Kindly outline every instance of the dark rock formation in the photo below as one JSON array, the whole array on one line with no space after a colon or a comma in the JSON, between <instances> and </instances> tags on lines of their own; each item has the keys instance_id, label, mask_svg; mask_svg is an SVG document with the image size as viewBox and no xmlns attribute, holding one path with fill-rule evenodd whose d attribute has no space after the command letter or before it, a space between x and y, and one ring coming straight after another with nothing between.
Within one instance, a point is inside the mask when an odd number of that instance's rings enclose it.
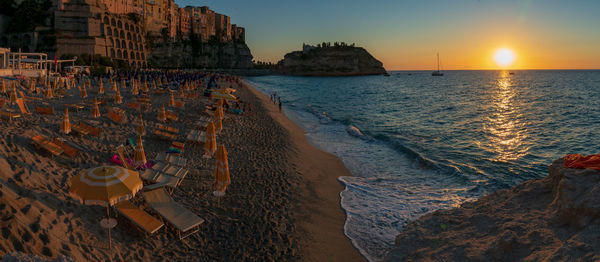
<instances>
[{"instance_id":1,"label":"dark rock formation","mask_svg":"<svg viewBox=\"0 0 600 262\"><path fill-rule=\"evenodd\" d=\"M526 181L511 189L498 191L473 202L463 204L460 208L437 211L426 215L411 223L397 236L394 249L386 257L385 261L562 261L600 261L600 181L600 172L589 169L565 169L563 159L558 159L550 167L550 174L545 178Z\"/></svg>"},{"instance_id":2,"label":"dark rock formation","mask_svg":"<svg viewBox=\"0 0 600 262\"><path fill-rule=\"evenodd\" d=\"M252 59L252 55L247 45L242 43L232 43L206 44L193 46L192 44L185 42L171 42L159 44L154 47L148 59L150 65L162 68L205 68L212 69L216 68L223 69L251 69L253 66Z\"/></svg>"},{"instance_id":3,"label":"dark rock formation","mask_svg":"<svg viewBox=\"0 0 600 262\"><path fill-rule=\"evenodd\" d=\"M350 46L329 46L327 47L318 47L302 51L296 51L286 54L283 60L278 62L276 72L287 75L312 76L341 76L364 75L377 75L387 73L383 67L381 62L376 59L363 48Z\"/></svg>"}]
</instances>

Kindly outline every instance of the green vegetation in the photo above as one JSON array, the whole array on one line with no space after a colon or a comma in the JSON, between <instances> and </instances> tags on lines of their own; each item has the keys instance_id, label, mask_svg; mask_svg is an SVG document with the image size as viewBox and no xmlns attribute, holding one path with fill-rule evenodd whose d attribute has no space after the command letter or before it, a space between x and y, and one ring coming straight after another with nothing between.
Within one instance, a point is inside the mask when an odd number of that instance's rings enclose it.
<instances>
[{"instance_id":1,"label":"green vegetation","mask_svg":"<svg viewBox=\"0 0 600 262\"><path fill-rule=\"evenodd\" d=\"M109 57L97 55L92 56L88 54L82 54L76 55L72 54L63 54L59 59L71 59L76 56L77 56L77 60L75 61L75 65L84 66L90 66L90 71L92 75L103 75L106 71L106 67L111 67L116 70L123 71L127 71L132 70L130 66L126 61L122 60L114 60Z\"/></svg>"}]
</instances>

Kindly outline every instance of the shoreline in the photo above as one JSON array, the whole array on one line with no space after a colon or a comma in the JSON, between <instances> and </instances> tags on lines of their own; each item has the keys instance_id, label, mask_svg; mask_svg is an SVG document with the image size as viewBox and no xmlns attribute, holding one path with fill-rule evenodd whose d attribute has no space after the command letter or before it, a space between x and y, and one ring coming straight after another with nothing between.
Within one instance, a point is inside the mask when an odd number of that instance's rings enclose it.
<instances>
[{"instance_id":1,"label":"shoreline","mask_svg":"<svg viewBox=\"0 0 600 262\"><path fill-rule=\"evenodd\" d=\"M292 164L297 168L296 172L303 178L300 187L302 197L298 200L300 217L299 227L308 235L306 241L303 241L301 250L303 259L310 261L320 261L332 259L336 261L362 261L366 260L352 244L350 239L344 233L344 227L346 215L341 206L340 199L340 192L344 190L344 186L336 178L340 176L352 176L347 168L340 159L331 154L316 148L309 144L302 129L282 113L278 112L277 106L264 94L257 90L245 81L243 84L262 104L271 118L272 118L287 131L293 144Z\"/></svg>"}]
</instances>

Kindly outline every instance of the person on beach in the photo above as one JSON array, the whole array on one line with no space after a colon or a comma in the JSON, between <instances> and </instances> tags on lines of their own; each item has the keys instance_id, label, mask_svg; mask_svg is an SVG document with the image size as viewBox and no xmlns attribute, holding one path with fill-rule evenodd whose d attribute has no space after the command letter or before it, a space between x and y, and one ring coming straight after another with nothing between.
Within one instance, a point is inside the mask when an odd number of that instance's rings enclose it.
<instances>
[{"instance_id":1,"label":"person on beach","mask_svg":"<svg viewBox=\"0 0 600 262\"><path fill-rule=\"evenodd\" d=\"M279 112L281 112L282 108L282 103L280 97L278 102Z\"/></svg>"}]
</instances>

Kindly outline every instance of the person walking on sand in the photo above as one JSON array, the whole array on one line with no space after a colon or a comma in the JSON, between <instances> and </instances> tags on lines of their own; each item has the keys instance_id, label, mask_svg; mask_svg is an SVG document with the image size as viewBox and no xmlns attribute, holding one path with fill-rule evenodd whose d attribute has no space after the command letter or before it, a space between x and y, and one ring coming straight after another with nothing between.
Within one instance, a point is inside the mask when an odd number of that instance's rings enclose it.
<instances>
[{"instance_id":1,"label":"person walking on sand","mask_svg":"<svg viewBox=\"0 0 600 262\"><path fill-rule=\"evenodd\" d=\"M278 102L279 112L281 112L282 108L282 103L280 98L279 96Z\"/></svg>"}]
</instances>

